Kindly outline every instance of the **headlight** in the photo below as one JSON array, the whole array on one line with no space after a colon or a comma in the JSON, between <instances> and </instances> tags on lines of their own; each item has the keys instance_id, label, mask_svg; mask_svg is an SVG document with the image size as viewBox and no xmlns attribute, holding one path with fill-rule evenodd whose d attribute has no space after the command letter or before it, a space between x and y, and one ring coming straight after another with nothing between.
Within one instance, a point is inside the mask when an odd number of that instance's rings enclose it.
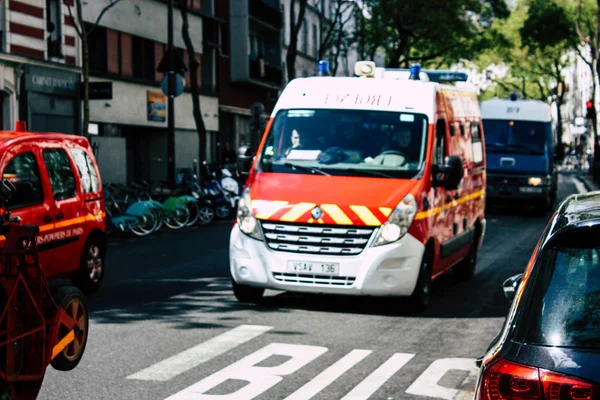
<instances>
[{"instance_id":1,"label":"headlight","mask_svg":"<svg viewBox=\"0 0 600 400\"><path fill-rule=\"evenodd\" d=\"M528 185L532 186L549 185L550 185L552 180L552 175L548 175L544 177L529 177L528 180Z\"/></svg>"},{"instance_id":2,"label":"headlight","mask_svg":"<svg viewBox=\"0 0 600 400\"><path fill-rule=\"evenodd\" d=\"M249 193L249 187L244 192L238 203L237 216L237 224L242 232L247 235L258 240L263 240L263 236L258 225L257 221L252 213L250 204L251 204Z\"/></svg>"},{"instance_id":3,"label":"headlight","mask_svg":"<svg viewBox=\"0 0 600 400\"><path fill-rule=\"evenodd\" d=\"M413 221L417 211L417 204L413 194L408 194L397 206L388 219L381 227L373 246L379 246L395 242L404 236L408 231Z\"/></svg>"}]
</instances>

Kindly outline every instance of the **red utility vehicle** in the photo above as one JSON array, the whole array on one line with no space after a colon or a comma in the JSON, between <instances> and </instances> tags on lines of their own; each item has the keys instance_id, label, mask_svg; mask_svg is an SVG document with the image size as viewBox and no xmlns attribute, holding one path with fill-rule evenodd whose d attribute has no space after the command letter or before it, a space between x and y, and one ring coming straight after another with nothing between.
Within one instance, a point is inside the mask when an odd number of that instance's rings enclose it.
<instances>
[{"instance_id":1,"label":"red utility vehicle","mask_svg":"<svg viewBox=\"0 0 600 400\"><path fill-rule=\"evenodd\" d=\"M11 182L17 190L13 197L4 205L0 211L10 211L12 215L20 217L23 223L39 226L37 241L40 261L47 278L70 277L75 285L85 292L99 290L103 278L106 244L106 214L101 179L93 152L89 143L84 137L57 133L37 133L27 132L23 122L18 122L16 131L0 131L0 173L2 178ZM0 248L5 238L0 238Z\"/></svg>"}]
</instances>

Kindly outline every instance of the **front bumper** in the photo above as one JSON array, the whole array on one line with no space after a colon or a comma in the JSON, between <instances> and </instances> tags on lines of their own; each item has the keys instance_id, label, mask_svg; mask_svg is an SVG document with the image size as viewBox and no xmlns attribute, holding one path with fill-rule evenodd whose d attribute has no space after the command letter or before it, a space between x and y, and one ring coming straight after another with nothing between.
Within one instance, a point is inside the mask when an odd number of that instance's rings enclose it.
<instances>
[{"instance_id":1,"label":"front bumper","mask_svg":"<svg viewBox=\"0 0 600 400\"><path fill-rule=\"evenodd\" d=\"M544 199L551 196L552 190L551 185L545 185L533 186L528 184L528 179L530 175L517 176L511 175L497 175L488 173L486 192L487 199L490 201L499 200L512 200Z\"/></svg>"},{"instance_id":2,"label":"front bumper","mask_svg":"<svg viewBox=\"0 0 600 400\"><path fill-rule=\"evenodd\" d=\"M357 256L339 256L291 253L270 250L264 242L250 238L242 233L236 224L232 230L230 237L230 269L233 279L240 284L277 290L316 293L383 296L410 296L414 290L419 273L422 257L425 249L424 244L408 234L395 243L376 247L367 247ZM340 265L339 276L320 276L294 273L287 270L288 261L319 262L334 262Z\"/></svg>"}]
</instances>

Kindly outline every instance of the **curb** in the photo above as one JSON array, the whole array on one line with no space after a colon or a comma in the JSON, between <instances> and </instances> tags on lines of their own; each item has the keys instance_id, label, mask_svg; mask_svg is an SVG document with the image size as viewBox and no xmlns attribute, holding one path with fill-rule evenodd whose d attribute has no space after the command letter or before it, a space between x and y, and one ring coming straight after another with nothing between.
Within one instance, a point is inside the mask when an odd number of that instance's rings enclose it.
<instances>
[{"instance_id":1,"label":"curb","mask_svg":"<svg viewBox=\"0 0 600 400\"><path fill-rule=\"evenodd\" d=\"M585 187L588 192L590 192L595 190L595 188L591 187L591 185L586 180L579 176L576 176L576 177Z\"/></svg>"}]
</instances>

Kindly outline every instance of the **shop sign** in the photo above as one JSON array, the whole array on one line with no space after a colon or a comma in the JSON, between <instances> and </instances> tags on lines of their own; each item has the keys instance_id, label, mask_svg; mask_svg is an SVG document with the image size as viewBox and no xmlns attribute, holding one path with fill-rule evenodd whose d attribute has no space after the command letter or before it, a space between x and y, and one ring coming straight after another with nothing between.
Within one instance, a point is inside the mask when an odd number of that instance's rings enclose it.
<instances>
[{"instance_id":1,"label":"shop sign","mask_svg":"<svg viewBox=\"0 0 600 400\"><path fill-rule=\"evenodd\" d=\"M166 97L163 93L155 91L149 90L147 92L147 104L148 108L147 113L147 117L148 121L162 122L166 122Z\"/></svg>"}]
</instances>

